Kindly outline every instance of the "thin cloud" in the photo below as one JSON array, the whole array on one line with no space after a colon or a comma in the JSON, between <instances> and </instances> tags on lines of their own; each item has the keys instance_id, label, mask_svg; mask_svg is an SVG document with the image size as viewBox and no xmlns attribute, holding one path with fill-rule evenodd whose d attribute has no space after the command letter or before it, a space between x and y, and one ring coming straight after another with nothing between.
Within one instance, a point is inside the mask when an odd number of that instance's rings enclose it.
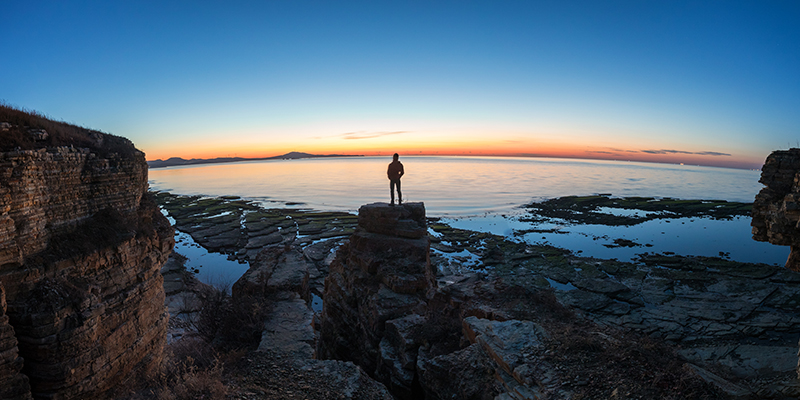
<instances>
[{"instance_id":1,"label":"thin cloud","mask_svg":"<svg viewBox=\"0 0 800 400\"><path fill-rule=\"evenodd\" d=\"M590 153L612 154L627 153L640 153L640 151L635 150L631 150L612 148L607 148L607 150L588 150L585 152Z\"/></svg>"},{"instance_id":2,"label":"thin cloud","mask_svg":"<svg viewBox=\"0 0 800 400\"><path fill-rule=\"evenodd\" d=\"M409 131L384 131L370 132L360 131L358 132L351 132L338 135L344 139L349 140L368 139L397 134L407 133Z\"/></svg>"},{"instance_id":3,"label":"thin cloud","mask_svg":"<svg viewBox=\"0 0 800 400\"><path fill-rule=\"evenodd\" d=\"M696 155L719 156L731 156L731 154L725 153L707 151L699 152L691 152L687 151L675 150L661 149L663 150L641 150L643 153L660 155L661 154L683 154Z\"/></svg>"},{"instance_id":4,"label":"thin cloud","mask_svg":"<svg viewBox=\"0 0 800 400\"><path fill-rule=\"evenodd\" d=\"M714 152L708 151L704 151L706 152L699 152L694 154L698 154L701 155L720 156L731 156L731 154L726 153Z\"/></svg>"},{"instance_id":5,"label":"thin cloud","mask_svg":"<svg viewBox=\"0 0 800 400\"><path fill-rule=\"evenodd\" d=\"M614 148L609 148L605 150L587 150L586 153L595 154L622 155L620 153L629 153L642 154L640 153L655 155L680 154L710 156L720 156L727 157L732 156L731 154L711 151L694 152L679 150L667 149L626 150Z\"/></svg>"}]
</instances>

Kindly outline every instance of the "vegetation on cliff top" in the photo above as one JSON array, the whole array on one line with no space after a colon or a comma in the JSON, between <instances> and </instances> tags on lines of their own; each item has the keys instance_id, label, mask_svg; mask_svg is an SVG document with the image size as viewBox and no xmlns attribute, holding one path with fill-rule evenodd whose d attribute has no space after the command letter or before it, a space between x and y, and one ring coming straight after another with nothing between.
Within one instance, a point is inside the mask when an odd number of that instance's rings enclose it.
<instances>
[{"instance_id":1,"label":"vegetation on cliff top","mask_svg":"<svg viewBox=\"0 0 800 400\"><path fill-rule=\"evenodd\" d=\"M31 110L19 109L0 102L0 151L29 150L49 147L70 146L89 149L93 152L105 158L115 154L127 158L141 154L128 139L60 121L56 121L38 112Z\"/></svg>"}]
</instances>

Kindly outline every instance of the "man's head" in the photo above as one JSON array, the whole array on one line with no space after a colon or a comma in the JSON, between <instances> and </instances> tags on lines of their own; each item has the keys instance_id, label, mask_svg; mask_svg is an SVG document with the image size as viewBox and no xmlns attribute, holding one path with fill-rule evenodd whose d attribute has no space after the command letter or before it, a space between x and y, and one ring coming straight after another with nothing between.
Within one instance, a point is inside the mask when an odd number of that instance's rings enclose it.
<instances>
[{"instance_id":1,"label":"man's head","mask_svg":"<svg viewBox=\"0 0 800 400\"><path fill-rule=\"evenodd\" d=\"M393 158L394 161L397 161L399 159L399 155L398 153L394 153Z\"/></svg>"}]
</instances>

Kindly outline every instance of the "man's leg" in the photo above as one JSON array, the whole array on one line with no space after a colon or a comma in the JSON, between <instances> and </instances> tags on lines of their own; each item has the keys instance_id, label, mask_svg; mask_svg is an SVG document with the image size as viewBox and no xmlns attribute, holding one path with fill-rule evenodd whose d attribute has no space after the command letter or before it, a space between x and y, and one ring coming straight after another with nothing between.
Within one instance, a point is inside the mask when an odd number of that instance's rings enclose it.
<instances>
[{"instance_id":1,"label":"man's leg","mask_svg":"<svg viewBox=\"0 0 800 400\"><path fill-rule=\"evenodd\" d=\"M401 183L400 179L397 179L396 183L398 196L398 204L402 204L402 198L401 187Z\"/></svg>"},{"instance_id":2,"label":"man's leg","mask_svg":"<svg viewBox=\"0 0 800 400\"><path fill-rule=\"evenodd\" d=\"M395 180L391 180L390 178L390 196L391 200L390 204L394 204L394 196Z\"/></svg>"}]
</instances>

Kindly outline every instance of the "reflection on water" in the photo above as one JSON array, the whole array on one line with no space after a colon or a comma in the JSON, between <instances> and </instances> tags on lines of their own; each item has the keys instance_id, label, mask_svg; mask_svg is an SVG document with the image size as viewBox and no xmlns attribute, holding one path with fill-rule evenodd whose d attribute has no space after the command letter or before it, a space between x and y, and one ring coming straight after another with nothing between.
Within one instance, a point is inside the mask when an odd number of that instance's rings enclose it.
<instances>
[{"instance_id":1,"label":"reflection on water","mask_svg":"<svg viewBox=\"0 0 800 400\"><path fill-rule=\"evenodd\" d=\"M249 265L228 259L226 255L208 251L194 241L189 234L182 232L176 230L174 251L188 258L185 264L186 269L190 272L195 273L198 280L202 282L218 288L224 288L229 291L234 283L248 270Z\"/></svg>"},{"instance_id":2,"label":"reflection on water","mask_svg":"<svg viewBox=\"0 0 800 400\"><path fill-rule=\"evenodd\" d=\"M690 218L658 219L631 226L614 226L583 224L533 223L519 221L516 217L505 218L495 215L475 217L445 218L440 221L455 228L485 232L505 236L512 240L522 240L531 244L546 244L571 250L580 255L605 259L632 260L639 254L647 252L654 253L673 252L679 255L718 257L722 256L737 261L783 265L788 257L789 247L754 241L750 234L750 217L736 217L730 220L717 220L709 218ZM615 239L624 239L634 242L637 246L629 247L615 245ZM546 232L519 233L533 228Z\"/></svg>"},{"instance_id":3,"label":"reflection on water","mask_svg":"<svg viewBox=\"0 0 800 400\"><path fill-rule=\"evenodd\" d=\"M759 173L755 171L705 167L626 162L532 158L476 157L406 157L400 156L407 174L402 178L404 201L424 201L429 216L457 216L480 215L489 212L509 213L519 206L532 201L569 195L586 195L609 192L615 196L647 196L692 199L720 199L732 201L752 202L761 186L758 182ZM267 207L289 206L326 210L356 211L363 204L389 200L389 182L385 173L391 157L348 157L292 160L276 160L150 169L151 188L179 194L216 196L237 195L262 202Z\"/></svg>"},{"instance_id":4,"label":"reflection on water","mask_svg":"<svg viewBox=\"0 0 800 400\"><path fill-rule=\"evenodd\" d=\"M666 197L751 202L761 187L758 171L706 167L606 161L491 157L400 157L406 171L403 181L404 200L425 202L428 216L446 217L444 221L457 228L491 232L531 243L545 243L575 251L582 255L603 258L631 259L644 252L674 252L681 255L726 256L738 261L784 264L789 249L751 240L749 218L740 217L725 221L703 218L655 220L630 227L612 227L601 225L532 224L517 221L518 206L534 201L564 196L609 193L619 197L632 196ZM156 190L166 190L175 194L216 196L235 195L260 202L264 207L300 207L321 210L356 211L361 205L380 201L387 202L389 197L386 169L391 157L349 157L294 160L281 160L189 166L150 170L150 186ZM612 247L615 239L626 239L642 246L633 247ZM556 233L530 233L518 236L518 231L530 229L557 229ZM646 213L639 210L607 210L617 213ZM237 264L220 255L220 262ZM213 277L225 281L230 277ZM208 260L198 262L209 266Z\"/></svg>"},{"instance_id":5,"label":"reflection on water","mask_svg":"<svg viewBox=\"0 0 800 400\"><path fill-rule=\"evenodd\" d=\"M198 244L189 234L176 230L174 251L188 258L184 264L187 271L196 274L196 277L200 282L208 284L217 288L224 288L229 291L234 283L248 270L249 266L246 264L231 260L221 253L210 252ZM176 221L169 215L167 211L162 209L161 212L168 220L173 227Z\"/></svg>"}]
</instances>

